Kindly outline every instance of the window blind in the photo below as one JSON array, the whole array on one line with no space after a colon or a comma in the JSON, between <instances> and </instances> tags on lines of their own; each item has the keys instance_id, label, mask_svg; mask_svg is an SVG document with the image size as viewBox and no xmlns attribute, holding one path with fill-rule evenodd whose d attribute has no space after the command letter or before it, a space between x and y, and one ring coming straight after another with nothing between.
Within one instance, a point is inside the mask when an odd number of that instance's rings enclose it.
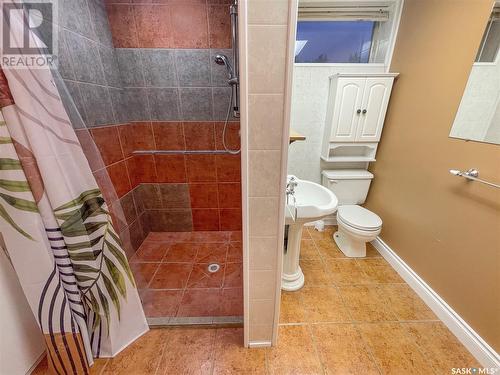
<instances>
[{"instance_id":1,"label":"window blind","mask_svg":"<svg viewBox=\"0 0 500 375\"><path fill-rule=\"evenodd\" d=\"M299 10L298 15L299 21L329 21L327 20L336 21L354 21L358 20L382 22L388 21L390 16L388 7L333 7L335 6L326 7L299 6Z\"/></svg>"}]
</instances>

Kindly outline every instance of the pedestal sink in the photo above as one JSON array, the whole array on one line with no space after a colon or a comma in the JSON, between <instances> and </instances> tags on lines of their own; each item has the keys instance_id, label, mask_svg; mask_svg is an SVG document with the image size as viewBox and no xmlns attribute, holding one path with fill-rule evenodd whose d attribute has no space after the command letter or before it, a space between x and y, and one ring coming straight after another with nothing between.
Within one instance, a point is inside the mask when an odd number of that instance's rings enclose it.
<instances>
[{"instance_id":1,"label":"pedestal sink","mask_svg":"<svg viewBox=\"0 0 500 375\"><path fill-rule=\"evenodd\" d=\"M288 181L295 181L296 185L293 189L293 196L289 194L286 212L285 223L289 225L287 249L284 258L282 280L282 289L286 291L295 291L301 289L304 284L304 275L299 265L301 238L304 224L321 219L336 212L338 204L337 198L331 191L319 184L309 181L299 179L294 176L288 176ZM291 189L287 189L288 194Z\"/></svg>"}]
</instances>

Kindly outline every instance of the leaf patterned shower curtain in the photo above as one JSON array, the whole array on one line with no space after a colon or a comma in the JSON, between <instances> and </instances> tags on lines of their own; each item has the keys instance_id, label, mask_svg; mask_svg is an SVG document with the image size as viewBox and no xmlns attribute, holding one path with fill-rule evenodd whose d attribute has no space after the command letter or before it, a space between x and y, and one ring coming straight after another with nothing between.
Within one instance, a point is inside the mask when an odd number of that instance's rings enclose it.
<instances>
[{"instance_id":1,"label":"leaf patterned shower curtain","mask_svg":"<svg viewBox=\"0 0 500 375\"><path fill-rule=\"evenodd\" d=\"M88 374L93 358L114 356L148 329L133 277L119 238L112 224L108 208L94 178L65 110L49 69L9 69L0 75L0 226L5 248L46 341L48 360L55 374Z\"/></svg>"}]
</instances>

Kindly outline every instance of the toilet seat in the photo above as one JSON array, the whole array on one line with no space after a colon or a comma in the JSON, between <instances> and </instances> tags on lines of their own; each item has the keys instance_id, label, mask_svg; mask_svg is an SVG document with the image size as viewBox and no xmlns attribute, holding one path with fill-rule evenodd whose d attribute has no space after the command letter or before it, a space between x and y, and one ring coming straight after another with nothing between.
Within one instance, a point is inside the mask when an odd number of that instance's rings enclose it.
<instances>
[{"instance_id":1,"label":"toilet seat","mask_svg":"<svg viewBox=\"0 0 500 375\"><path fill-rule=\"evenodd\" d=\"M374 213L360 206L356 205L347 205L343 206L339 206L337 215L337 219L347 226L363 231L375 231L379 230L382 226L382 221L380 217Z\"/></svg>"}]
</instances>

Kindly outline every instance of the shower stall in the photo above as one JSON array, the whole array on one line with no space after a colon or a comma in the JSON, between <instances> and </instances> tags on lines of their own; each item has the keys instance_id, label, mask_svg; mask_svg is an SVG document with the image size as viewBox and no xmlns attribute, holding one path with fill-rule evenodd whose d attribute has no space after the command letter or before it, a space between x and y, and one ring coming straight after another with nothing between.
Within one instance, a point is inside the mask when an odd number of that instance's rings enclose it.
<instances>
[{"instance_id":1,"label":"shower stall","mask_svg":"<svg viewBox=\"0 0 500 375\"><path fill-rule=\"evenodd\" d=\"M58 14L58 67L54 71L56 82L88 162L109 206L113 221L126 250L149 324L183 324L238 323L242 321L243 309L241 214L241 182L239 121L237 3L229 1L146 3L105 0L83 0L75 2L61 1Z\"/></svg>"}]
</instances>

